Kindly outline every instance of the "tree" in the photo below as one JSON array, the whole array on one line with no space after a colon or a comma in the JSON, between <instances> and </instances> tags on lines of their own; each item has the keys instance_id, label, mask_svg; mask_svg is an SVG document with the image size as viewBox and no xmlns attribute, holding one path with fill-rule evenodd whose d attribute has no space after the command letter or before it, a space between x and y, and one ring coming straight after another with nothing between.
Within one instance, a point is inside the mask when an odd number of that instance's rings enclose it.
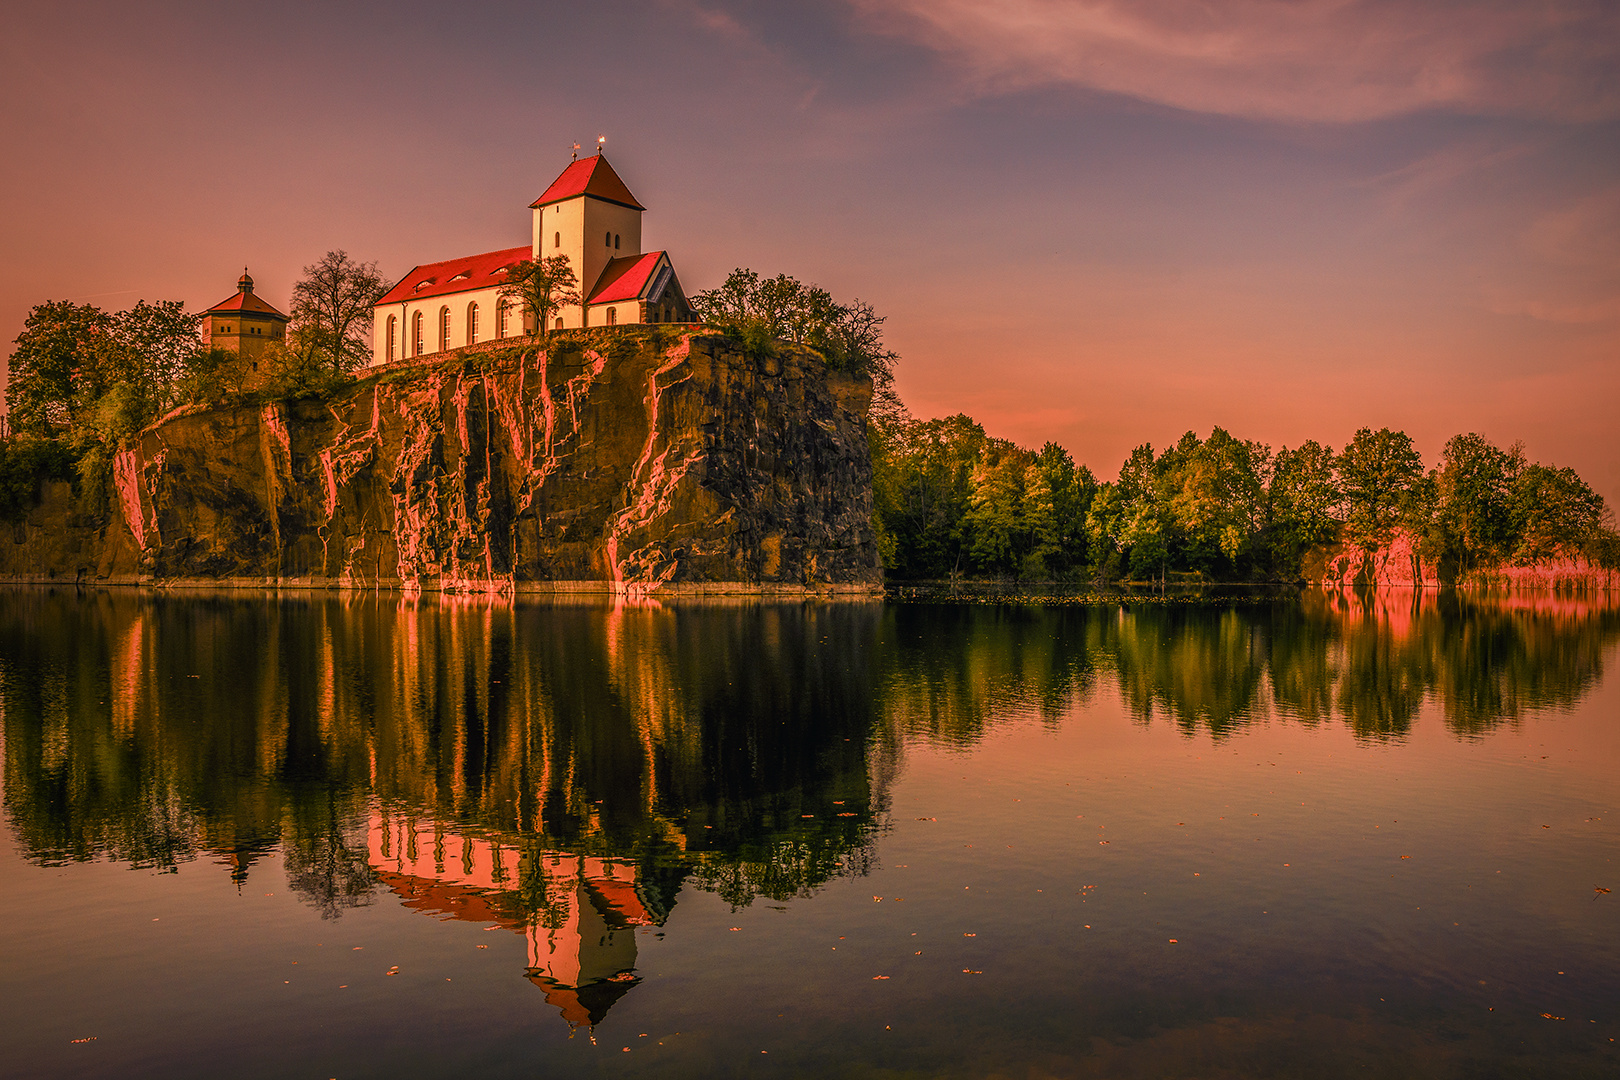
<instances>
[{"instance_id":1,"label":"tree","mask_svg":"<svg viewBox=\"0 0 1620 1080\"><path fill-rule=\"evenodd\" d=\"M1512 553L1515 543L1514 498L1516 481L1525 464L1522 447L1517 444L1505 452L1480 436L1472 433L1453 437L1443 447L1441 464L1435 475L1436 521L1442 544L1457 556L1464 571L1498 563Z\"/></svg>"},{"instance_id":2,"label":"tree","mask_svg":"<svg viewBox=\"0 0 1620 1080\"><path fill-rule=\"evenodd\" d=\"M1277 453L1267 494L1271 549L1275 569L1286 574L1296 573L1305 550L1332 538L1339 527L1335 515L1343 497L1334 473L1335 456L1331 447L1309 440L1296 449L1284 448Z\"/></svg>"},{"instance_id":3,"label":"tree","mask_svg":"<svg viewBox=\"0 0 1620 1080\"><path fill-rule=\"evenodd\" d=\"M577 280L568 256L559 255L535 260L522 260L509 270L500 291L501 298L515 298L532 320L531 335L537 332L543 340L547 335L551 320L562 307L581 303Z\"/></svg>"},{"instance_id":4,"label":"tree","mask_svg":"<svg viewBox=\"0 0 1620 1080\"><path fill-rule=\"evenodd\" d=\"M370 357L369 341L375 303L388 291L388 283L379 275L376 263L356 263L344 250L330 251L317 262L303 268L304 276L292 290L290 344L309 361L329 367L335 375L346 375L365 365Z\"/></svg>"},{"instance_id":5,"label":"tree","mask_svg":"<svg viewBox=\"0 0 1620 1080\"><path fill-rule=\"evenodd\" d=\"M134 357L142 394L159 413L177 403L179 385L203 351L199 332L202 314L187 314L180 301L159 301L150 305L142 299L133 308L112 315L112 333Z\"/></svg>"},{"instance_id":6,"label":"tree","mask_svg":"<svg viewBox=\"0 0 1620 1080\"><path fill-rule=\"evenodd\" d=\"M72 423L75 405L75 376L86 363L95 338L106 333L111 318L94 305L78 305L65 301L38 304L29 314L23 331L15 340L6 395L10 423L14 431L48 437Z\"/></svg>"},{"instance_id":7,"label":"tree","mask_svg":"<svg viewBox=\"0 0 1620 1080\"><path fill-rule=\"evenodd\" d=\"M1516 538L1513 556L1515 563L1529 564L1592 549L1591 543L1603 533L1606 508L1603 498L1595 492L1570 468L1554 468L1534 463L1526 467L1516 476L1511 496ZM1607 551L1606 541L1598 539L1598 548Z\"/></svg>"},{"instance_id":8,"label":"tree","mask_svg":"<svg viewBox=\"0 0 1620 1080\"><path fill-rule=\"evenodd\" d=\"M749 352L768 352L775 340L786 340L817 350L832 368L870 377L874 383L874 408L889 414L899 406L893 394L893 368L899 357L883 345L881 330L884 320L871 305L857 298L847 305L836 302L827 290L783 274L766 279L748 268L736 268L718 288L697 293L690 299L694 313L705 322L713 324L740 338Z\"/></svg>"},{"instance_id":9,"label":"tree","mask_svg":"<svg viewBox=\"0 0 1620 1080\"><path fill-rule=\"evenodd\" d=\"M1376 432L1364 427L1358 431L1335 463L1345 499L1345 533L1350 542L1366 547L1382 547L1390 541L1397 527L1407 522L1414 511L1422 509L1417 504L1424 477L1422 460L1407 434L1384 428Z\"/></svg>"}]
</instances>

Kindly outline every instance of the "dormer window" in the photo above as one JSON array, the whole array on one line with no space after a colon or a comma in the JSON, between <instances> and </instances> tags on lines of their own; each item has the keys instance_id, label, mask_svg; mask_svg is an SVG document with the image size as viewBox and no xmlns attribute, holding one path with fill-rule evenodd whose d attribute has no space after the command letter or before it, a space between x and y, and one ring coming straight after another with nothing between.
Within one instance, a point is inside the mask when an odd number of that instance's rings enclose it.
<instances>
[{"instance_id":1,"label":"dormer window","mask_svg":"<svg viewBox=\"0 0 1620 1080\"><path fill-rule=\"evenodd\" d=\"M421 291L431 286L436 283L436 279L431 277L418 282L414 287L415 291Z\"/></svg>"},{"instance_id":2,"label":"dormer window","mask_svg":"<svg viewBox=\"0 0 1620 1080\"><path fill-rule=\"evenodd\" d=\"M449 278L449 282L453 282L470 278L470 271L463 271Z\"/></svg>"}]
</instances>

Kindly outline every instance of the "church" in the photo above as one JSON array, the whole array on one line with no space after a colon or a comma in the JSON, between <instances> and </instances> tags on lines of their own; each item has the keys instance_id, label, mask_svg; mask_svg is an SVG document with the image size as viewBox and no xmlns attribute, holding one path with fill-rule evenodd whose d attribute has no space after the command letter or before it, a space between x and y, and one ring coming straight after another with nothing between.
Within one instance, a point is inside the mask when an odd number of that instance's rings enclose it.
<instances>
[{"instance_id":1,"label":"church","mask_svg":"<svg viewBox=\"0 0 1620 1080\"><path fill-rule=\"evenodd\" d=\"M425 356L489 340L522 336L534 331L533 317L517 299L499 295L506 273L521 260L566 256L577 278L582 302L559 309L550 329L691 321L692 313L667 251L641 251L641 217L644 209L599 150L594 156L573 160L531 206L532 234L528 245L417 266L389 290L374 307L373 364Z\"/></svg>"}]
</instances>

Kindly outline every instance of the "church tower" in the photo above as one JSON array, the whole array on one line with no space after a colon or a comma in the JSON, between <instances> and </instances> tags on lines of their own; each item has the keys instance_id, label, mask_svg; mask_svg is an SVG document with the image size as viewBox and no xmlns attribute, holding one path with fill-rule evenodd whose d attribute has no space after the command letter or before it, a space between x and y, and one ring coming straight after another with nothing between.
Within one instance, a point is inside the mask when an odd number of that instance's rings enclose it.
<instances>
[{"instance_id":1,"label":"church tower","mask_svg":"<svg viewBox=\"0 0 1620 1080\"><path fill-rule=\"evenodd\" d=\"M641 256L641 217L644 209L599 151L596 155L573 161L531 206L533 216L532 257L536 259L567 255L577 277L579 291L588 301L584 307L574 305L559 312L563 329L588 325L589 298L600 291L604 273L614 260Z\"/></svg>"}]
</instances>

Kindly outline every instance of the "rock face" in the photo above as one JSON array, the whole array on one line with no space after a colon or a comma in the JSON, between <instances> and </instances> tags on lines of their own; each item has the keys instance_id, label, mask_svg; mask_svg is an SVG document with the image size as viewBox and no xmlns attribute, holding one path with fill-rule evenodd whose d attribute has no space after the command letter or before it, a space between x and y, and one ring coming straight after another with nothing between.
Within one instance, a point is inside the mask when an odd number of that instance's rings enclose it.
<instances>
[{"instance_id":1,"label":"rock face","mask_svg":"<svg viewBox=\"0 0 1620 1080\"><path fill-rule=\"evenodd\" d=\"M1407 529L1399 529L1385 547L1369 548L1337 543L1307 551L1301 572L1307 583L1329 587L1366 587L1427 588L1459 585L1502 591L1556 591L1613 590L1617 575L1578 555L1529 565L1509 565L1474 571L1462 576L1453 560L1436 560L1423 556L1416 537Z\"/></svg>"},{"instance_id":2,"label":"rock face","mask_svg":"<svg viewBox=\"0 0 1620 1080\"><path fill-rule=\"evenodd\" d=\"M880 586L881 570L871 522L871 469L865 431L870 382L829 370L817 354L785 345L772 357L750 358L725 338L669 328L576 332L549 345L493 343L382 370L328 398L175 413L142 433L115 461L105 514L88 518L61 484L0 549L0 575L17 579L497 591L870 591Z\"/></svg>"}]
</instances>

